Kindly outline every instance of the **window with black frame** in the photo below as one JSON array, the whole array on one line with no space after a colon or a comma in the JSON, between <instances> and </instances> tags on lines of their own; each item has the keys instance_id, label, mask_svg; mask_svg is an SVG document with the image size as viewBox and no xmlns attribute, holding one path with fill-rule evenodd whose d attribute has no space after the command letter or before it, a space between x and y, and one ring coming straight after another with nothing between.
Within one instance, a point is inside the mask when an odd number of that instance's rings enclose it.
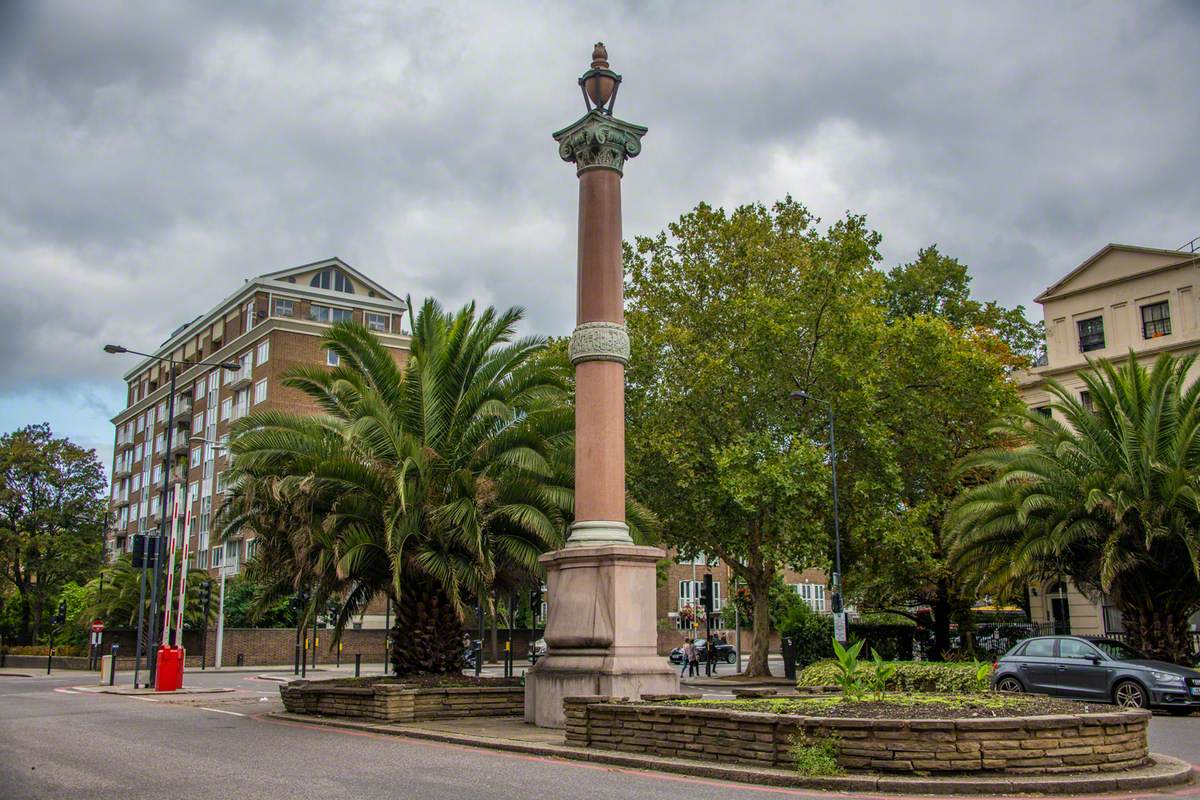
<instances>
[{"instance_id":1,"label":"window with black frame","mask_svg":"<svg viewBox=\"0 0 1200 800\"><path fill-rule=\"evenodd\" d=\"M1099 316L1078 321L1077 326L1079 337L1080 352L1087 352L1104 348L1105 344L1103 318Z\"/></svg>"},{"instance_id":2,"label":"window with black frame","mask_svg":"<svg viewBox=\"0 0 1200 800\"><path fill-rule=\"evenodd\" d=\"M1169 335L1171 331L1171 326L1169 310L1169 305L1167 301L1141 306L1141 313L1144 339L1149 339Z\"/></svg>"}]
</instances>

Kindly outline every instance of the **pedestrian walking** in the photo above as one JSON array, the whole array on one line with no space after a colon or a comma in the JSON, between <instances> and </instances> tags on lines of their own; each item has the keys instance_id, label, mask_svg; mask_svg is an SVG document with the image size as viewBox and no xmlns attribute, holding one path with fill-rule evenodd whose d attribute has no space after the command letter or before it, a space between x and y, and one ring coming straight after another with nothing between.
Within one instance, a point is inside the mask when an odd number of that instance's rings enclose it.
<instances>
[{"instance_id":1,"label":"pedestrian walking","mask_svg":"<svg viewBox=\"0 0 1200 800\"><path fill-rule=\"evenodd\" d=\"M699 677L699 655L694 638L688 643L689 651L689 677L695 676Z\"/></svg>"},{"instance_id":2,"label":"pedestrian walking","mask_svg":"<svg viewBox=\"0 0 1200 800\"><path fill-rule=\"evenodd\" d=\"M685 638L685 641L681 651L682 656L680 677L683 678L688 671L690 663L690 649L692 646L690 638Z\"/></svg>"}]
</instances>

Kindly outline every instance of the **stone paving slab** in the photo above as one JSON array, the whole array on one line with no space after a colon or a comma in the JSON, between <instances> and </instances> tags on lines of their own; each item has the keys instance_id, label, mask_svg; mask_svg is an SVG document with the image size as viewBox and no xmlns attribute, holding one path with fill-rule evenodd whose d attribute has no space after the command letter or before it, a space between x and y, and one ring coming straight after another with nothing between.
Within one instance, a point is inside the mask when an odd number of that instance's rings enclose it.
<instances>
[{"instance_id":1,"label":"stone paving slab","mask_svg":"<svg viewBox=\"0 0 1200 800\"><path fill-rule=\"evenodd\" d=\"M1151 754L1155 764L1118 774L1094 774L931 778L860 774L811 778L783 769L699 761L568 746L562 730L537 728L519 717L475 718L395 724L368 723L347 719L277 712L264 715L275 719L507 751L743 783L835 791L877 791L891 794L984 795L1035 794L1066 797L1096 793L1121 793L1182 787L1193 782L1193 766L1173 757Z\"/></svg>"}]
</instances>

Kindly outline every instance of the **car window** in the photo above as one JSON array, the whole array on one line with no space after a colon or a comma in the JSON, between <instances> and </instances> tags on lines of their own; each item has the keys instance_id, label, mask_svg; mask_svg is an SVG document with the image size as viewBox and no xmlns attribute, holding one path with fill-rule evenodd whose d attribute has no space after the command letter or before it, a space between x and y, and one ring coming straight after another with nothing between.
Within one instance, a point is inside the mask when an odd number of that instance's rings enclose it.
<instances>
[{"instance_id":1,"label":"car window","mask_svg":"<svg viewBox=\"0 0 1200 800\"><path fill-rule=\"evenodd\" d=\"M1054 639L1037 639L1028 642L1022 655L1029 657L1052 657L1054 654Z\"/></svg>"},{"instance_id":2,"label":"car window","mask_svg":"<svg viewBox=\"0 0 1200 800\"><path fill-rule=\"evenodd\" d=\"M1090 660L1100 655L1096 649L1086 642L1074 639L1059 639L1059 658Z\"/></svg>"},{"instance_id":3,"label":"car window","mask_svg":"<svg viewBox=\"0 0 1200 800\"><path fill-rule=\"evenodd\" d=\"M1093 643L1099 648L1116 660L1126 660L1145 659L1145 655L1134 649L1120 642L1113 640L1103 640Z\"/></svg>"}]
</instances>

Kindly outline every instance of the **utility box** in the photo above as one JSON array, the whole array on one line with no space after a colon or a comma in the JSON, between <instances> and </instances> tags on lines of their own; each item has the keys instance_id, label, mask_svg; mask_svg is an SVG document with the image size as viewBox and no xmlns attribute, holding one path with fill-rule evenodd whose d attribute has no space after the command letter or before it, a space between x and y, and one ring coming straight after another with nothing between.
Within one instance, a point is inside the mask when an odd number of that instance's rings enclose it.
<instances>
[{"instance_id":1,"label":"utility box","mask_svg":"<svg viewBox=\"0 0 1200 800\"><path fill-rule=\"evenodd\" d=\"M184 651L182 647L161 646L158 651L155 681L155 691L159 692L170 691L175 691L183 687Z\"/></svg>"},{"instance_id":2,"label":"utility box","mask_svg":"<svg viewBox=\"0 0 1200 800\"><path fill-rule=\"evenodd\" d=\"M99 685L109 685L115 682L115 676L112 674L116 667L116 658L112 655L102 655L101 660L100 676Z\"/></svg>"}]
</instances>

